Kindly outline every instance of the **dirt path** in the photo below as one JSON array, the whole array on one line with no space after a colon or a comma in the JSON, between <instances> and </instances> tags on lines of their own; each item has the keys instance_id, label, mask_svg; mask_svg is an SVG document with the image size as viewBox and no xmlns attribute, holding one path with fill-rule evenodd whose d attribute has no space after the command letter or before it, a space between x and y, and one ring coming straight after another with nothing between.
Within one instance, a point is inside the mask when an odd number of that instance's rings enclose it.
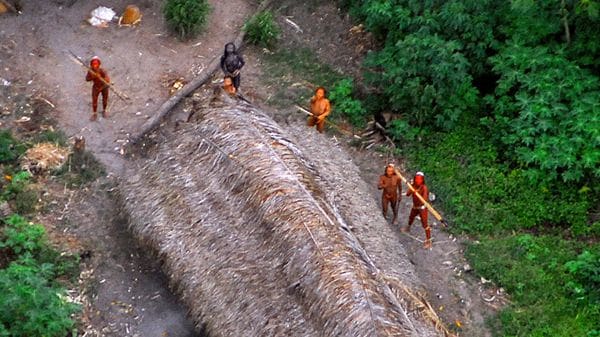
<instances>
[{"instance_id":1,"label":"dirt path","mask_svg":"<svg viewBox=\"0 0 600 337\"><path fill-rule=\"evenodd\" d=\"M61 0L47 1L22 0L23 14L19 16L8 14L0 16L0 77L20 86L25 86L27 93L44 97L57 107L51 112L61 128L70 136L85 136L87 148L106 166L109 177L120 175L127 163L119 152L124 140L144 122L168 97L167 82L182 77L188 81L205 68L213 56L220 54L225 43L234 38L254 4L242 0L210 1L212 9L207 30L191 41L181 42L173 38L167 31L160 7L163 1L155 0L141 0L136 2L143 15L142 24L134 28L119 28L115 23L106 28L95 28L83 21L90 11L100 5L111 7L119 14L130 1L75 1L71 8L65 5L74 1ZM88 286L92 299L91 307L86 309L88 336L190 336L197 335L187 318L185 309L168 289L167 281L160 271L160 265L137 246L126 228L126 219L120 216L114 196L108 192L112 187L112 178L101 178L96 184L72 195L69 210L61 220L47 225L76 237L84 248L90 250L91 258L86 263ZM90 83L84 82L85 70L81 69L66 56L65 50L71 50L88 61L93 55L99 56L116 86L131 98L131 102L125 103L112 94L109 107L111 115L109 119L100 118L96 123L88 121L91 114ZM63 203L68 202L64 195L56 197Z\"/></svg>"}]
</instances>

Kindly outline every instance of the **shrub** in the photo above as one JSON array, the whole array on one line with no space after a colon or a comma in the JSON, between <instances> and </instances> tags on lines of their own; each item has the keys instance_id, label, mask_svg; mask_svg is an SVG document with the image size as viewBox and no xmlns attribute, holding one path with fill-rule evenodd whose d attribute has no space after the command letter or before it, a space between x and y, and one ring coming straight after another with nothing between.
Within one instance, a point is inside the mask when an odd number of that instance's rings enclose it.
<instances>
[{"instance_id":1,"label":"shrub","mask_svg":"<svg viewBox=\"0 0 600 337\"><path fill-rule=\"evenodd\" d=\"M12 164L17 158L25 152L26 147L13 138L12 134L7 130L2 130L0 133L0 163L4 164L8 163Z\"/></svg>"},{"instance_id":2,"label":"shrub","mask_svg":"<svg viewBox=\"0 0 600 337\"><path fill-rule=\"evenodd\" d=\"M573 183L594 182L600 180L600 152L597 148L600 144L600 108L597 103L600 99L600 82L597 77L560 55L551 53L547 48L533 48L518 46L512 46L491 59L496 72L501 75L495 97L488 97L488 101L494 105L494 116L482 119L506 150L505 159L528 169L527 174L534 182L561 181Z\"/></svg>"},{"instance_id":3,"label":"shrub","mask_svg":"<svg viewBox=\"0 0 600 337\"><path fill-rule=\"evenodd\" d=\"M181 39L187 39L192 37L204 28L207 22L208 15L210 11L210 6L206 0L167 0L163 8L163 12L168 25L178 34Z\"/></svg>"},{"instance_id":4,"label":"shrub","mask_svg":"<svg viewBox=\"0 0 600 337\"><path fill-rule=\"evenodd\" d=\"M249 43L263 47L272 47L279 36L280 30L274 19L273 14L269 11L263 11L250 18L244 25L243 29L246 33L245 38Z\"/></svg>"},{"instance_id":5,"label":"shrub","mask_svg":"<svg viewBox=\"0 0 600 337\"><path fill-rule=\"evenodd\" d=\"M63 337L75 326L70 316L78 310L78 306L67 301L64 295L64 289L54 280L59 277L77 275L78 265L78 258L67 254L60 254L48 245L44 226L32 224L22 217L16 214L4 220L4 226L0 232L0 249L9 249L14 257L6 269L0 269L0 336L23 337L36 336Z\"/></svg>"},{"instance_id":6,"label":"shrub","mask_svg":"<svg viewBox=\"0 0 600 337\"><path fill-rule=\"evenodd\" d=\"M349 120L352 125L359 127L364 126L366 112L360 100L353 98L354 86L352 78L344 78L335 84L329 93L328 97L333 104L335 111L343 114Z\"/></svg>"},{"instance_id":7,"label":"shrub","mask_svg":"<svg viewBox=\"0 0 600 337\"><path fill-rule=\"evenodd\" d=\"M7 185L2 193L3 199L9 200L15 198L19 193L23 192L29 183L30 177L31 179L31 174L26 171L21 171L13 175L10 179L10 183Z\"/></svg>"},{"instance_id":8,"label":"shrub","mask_svg":"<svg viewBox=\"0 0 600 337\"><path fill-rule=\"evenodd\" d=\"M68 331L72 329L74 324L70 317L79 308L74 304L66 301L63 296L64 290L47 281L52 275L52 266L47 264L39 265L29 259L19 263L13 262L8 268L0 271L0 324L10 337L28 337L33 336L64 337Z\"/></svg>"},{"instance_id":9,"label":"shrub","mask_svg":"<svg viewBox=\"0 0 600 337\"><path fill-rule=\"evenodd\" d=\"M588 250L583 251L577 258L565 264L567 271L574 279L567 284L570 291L575 295L577 300L582 301L589 301L600 305L600 249L597 250L599 251L595 252Z\"/></svg>"},{"instance_id":10,"label":"shrub","mask_svg":"<svg viewBox=\"0 0 600 337\"><path fill-rule=\"evenodd\" d=\"M31 224L19 215L12 215L4 220L6 226L3 231L3 235L0 238L0 248L9 248L17 255L21 255L27 253L32 256L36 255L44 249L47 245L44 226Z\"/></svg>"}]
</instances>

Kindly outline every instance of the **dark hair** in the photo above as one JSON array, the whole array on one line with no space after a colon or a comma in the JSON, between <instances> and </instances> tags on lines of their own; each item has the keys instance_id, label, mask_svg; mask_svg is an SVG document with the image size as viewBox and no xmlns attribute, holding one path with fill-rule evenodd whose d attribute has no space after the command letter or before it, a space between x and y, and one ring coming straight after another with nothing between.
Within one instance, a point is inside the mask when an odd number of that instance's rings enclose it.
<instances>
[{"instance_id":1,"label":"dark hair","mask_svg":"<svg viewBox=\"0 0 600 337\"><path fill-rule=\"evenodd\" d=\"M223 79L224 79L224 80L229 78L229 79L233 81L233 77L229 75L225 75Z\"/></svg>"},{"instance_id":2,"label":"dark hair","mask_svg":"<svg viewBox=\"0 0 600 337\"><path fill-rule=\"evenodd\" d=\"M323 90L323 91L325 95L327 94L327 90L322 86L320 86L315 89L315 93L319 90Z\"/></svg>"}]
</instances>

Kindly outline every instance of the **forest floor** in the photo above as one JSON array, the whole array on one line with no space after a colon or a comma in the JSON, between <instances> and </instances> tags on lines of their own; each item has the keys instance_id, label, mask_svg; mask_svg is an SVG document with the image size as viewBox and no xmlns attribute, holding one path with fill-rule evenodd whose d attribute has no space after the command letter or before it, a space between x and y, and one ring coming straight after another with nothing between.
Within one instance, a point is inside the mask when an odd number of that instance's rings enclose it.
<instances>
[{"instance_id":1,"label":"forest floor","mask_svg":"<svg viewBox=\"0 0 600 337\"><path fill-rule=\"evenodd\" d=\"M85 136L87 147L107 169L107 176L82 189L70 190L57 185L49 189L46 203L59 206L50 208L38 218L55 237L68 238L75 250L91 251L91 258L84 261L84 287L91 298L84 312L84 330L91 332L86 336L196 336L193 325L186 317L186 311L169 289L167 281L155 259L136 243L126 228L127 218L121 214L114 180L123 174L127 161L120 153L123 144L157 109L168 97L169 84L179 78L189 81L210 63L213 57L221 54L224 43L232 40L255 5L243 0L210 1L213 8L207 30L193 40L181 42L168 34L158 0L139 0L138 4L144 16L141 25L133 28L117 27L115 23L106 28L94 28L83 21L92 9L103 4L99 1L77 1L69 8L64 0L43 1L23 0L23 15L0 15L0 77L11 82L11 86L33 96L46 98L56 107L49 113L69 137ZM474 276L463 256L465 238L456 238L446 232L437 224L433 226L434 247L430 250L422 250L423 231L416 222L409 237L397 231L397 240L403 243L426 290L428 299L446 324L462 336L491 336L484 323L486 317L495 313L505 300L500 290ZM361 60L370 46L368 40L351 32L352 21L330 3L311 7L292 1L282 1L273 9L283 33L277 46L279 50L311 50L318 60L338 73L359 77ZM305 117L297 112L293 105L297 99L298 83L305 83L304 92L318 84L300 73L290 73L287 78L278 78L271 70L277 65L271 56L278 51L252 47L243 51L247 63L242 76L242 94L283 124L305 123ZM111 95L110 118L90 122L90 84L84 81L85 72L66 56L65 50L71 50L88 61L94 54L99 56L116 86L133 98L129 104ZM328 138L343 145L361 171L362 177L374 187L368 192L379 200L376 182L387 160L380 153L357 149L347 137L328 131ZM190 99L177 107L171 119L185 117L191 103ZM399 223L404 226L410 201L403 197ZM117 0L110 4L118 13L130 2ZM296 23L302 32L286 22L286 18Z\"/></svg>"}]
</instances>

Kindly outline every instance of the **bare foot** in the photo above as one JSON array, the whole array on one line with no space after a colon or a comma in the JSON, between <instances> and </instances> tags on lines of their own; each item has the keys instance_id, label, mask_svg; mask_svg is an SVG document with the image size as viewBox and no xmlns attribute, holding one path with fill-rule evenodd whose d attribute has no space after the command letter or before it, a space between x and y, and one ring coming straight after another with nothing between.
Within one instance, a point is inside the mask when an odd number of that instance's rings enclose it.
<instances>
[{"instance_id":1,"label":"bare foot","mask_svg":"<svg viewBox=\"0 0 600 337\"><path fill-rule=\"evenodd\" d=\"M90 116L90 121L96 121L97 117L97 113L93 113L91 117Z\"/></svg>"},{"instance_id":2,"label":"bare foot","mask_svg":"<svg viewBox=\"0 0 600 337\"><path fill-rule=\"evenodd\" d=\"M103 118L108 118L109 116L108 110L107 112L105 109L102 113Z\"/></svg>"},{"instance_id":3,"label":"bare foot","mask_svg":"<svg viewBox=\"0 0 600 337\"><path fill-rule=\"evenodd\" d=\"M412 226L406 226L401 228L401 232L402 232L406 233L410 231L410 227Z\"/></svg>"},{"instance_id":4,"label":"bare foot","mask_svg":"<svg viewBox=\"0 0 600 337\"><path fill-rule=\"evenodd\" d=\"M432 244L431 239L426 239L428 240L425 240L423 247L425 249L430 249L432 248Z\"/></svg>"}]
</instances>

